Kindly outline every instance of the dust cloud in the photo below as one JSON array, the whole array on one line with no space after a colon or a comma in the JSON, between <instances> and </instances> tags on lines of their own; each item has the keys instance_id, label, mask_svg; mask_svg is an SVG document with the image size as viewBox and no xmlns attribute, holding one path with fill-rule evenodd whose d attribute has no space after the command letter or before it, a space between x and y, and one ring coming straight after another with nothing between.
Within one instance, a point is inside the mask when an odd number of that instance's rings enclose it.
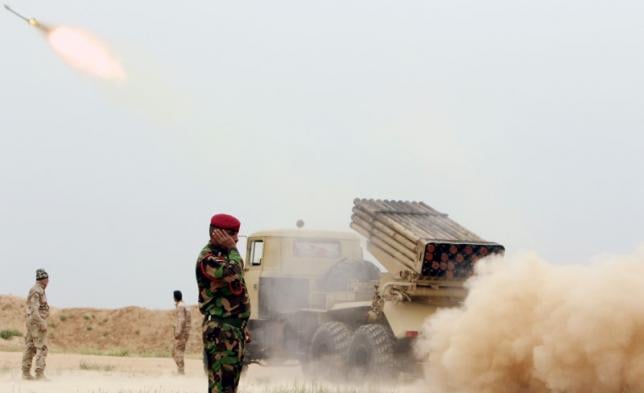
<instances>
[{"instance_id":1,"label":"dust cloud","mask_svg":"<svg viewBox=\"0 0 644 393\"><path fill-rule=\"evenodd\" d=\"M599 258L586 265L551 265L532 253L487 261L479 266L477 274L467 283L470 293L462 308L444 310L425 321L425 338L419 344L419 354L427 359L426 374L432 392L486 393L523 392L644 392L644 247L629 256Z\"/></svg>"}]
</instances>

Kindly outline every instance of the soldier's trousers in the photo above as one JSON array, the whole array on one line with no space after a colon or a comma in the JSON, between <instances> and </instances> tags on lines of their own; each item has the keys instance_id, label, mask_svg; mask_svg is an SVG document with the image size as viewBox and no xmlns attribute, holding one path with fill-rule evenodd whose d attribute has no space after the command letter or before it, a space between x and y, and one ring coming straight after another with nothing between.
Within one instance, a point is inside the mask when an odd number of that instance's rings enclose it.
<instances>
[{"instance_id":1,"label":"soldier's trousers","mask_svg":"<svg viewBox=\"0 0 644 393\"><path fill-rule=\"evenodd\" d=\"M179 372L184 372L184 368L185 366L184 361L184 357L186 346L189 336L187 335L182 335L177 338L175 338L172 350L172 356L177 366Z\"/></svg>"},{"instance_id":2,"label":"soldier's trousers","mask_svg":"<svg viewBox=\"0 0 644 393\"><path fill-rule=\"evenodd\" d=\"M245 334L243 329L217 320L204 320L203 327L204 361L209 383L208 389L209 393L236 393L241 373L245 346Z\"/></svg>"},{"instance_id":3,"label":"soldier's trousers","mask_svg":"<svg viewBox=\"0 0 644 393\"><path fill-rule=\"evenodd\" d=\"M27 332L25 336L25 349L22 361L22 370L25 375L30 372L34 355L35 357L35 368L36 374L42 374L46 366L46 357L48 352L47 339L47 331L42 331L38 323L28 320L27 323Z\"/></svg>"}]
</instances>

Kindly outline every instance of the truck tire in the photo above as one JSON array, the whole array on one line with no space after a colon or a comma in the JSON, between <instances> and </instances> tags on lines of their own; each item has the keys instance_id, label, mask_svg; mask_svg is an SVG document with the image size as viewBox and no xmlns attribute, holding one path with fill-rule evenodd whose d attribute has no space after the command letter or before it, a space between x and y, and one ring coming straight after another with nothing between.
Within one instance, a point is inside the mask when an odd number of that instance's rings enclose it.
<instances>
[{"instance_id":1,"label":"truck tire","mask_svg":"<svg viewBox=\"0 0 644 393\"><path fill-rule=\"evenodd\" d=\"M365 375L369 375L373 377L386 378L394 373L394 337L388 328L382 325L376 324L367 324L362 326L355 331L351 340L347 353L347 363L351 377L359 377Z\"/></svg>"},{"instance_id":2,"label":"truck tire","mask_svg":"<svg viewBox=\"0 0 644 393\"><path fill-rule=\"evenodd\" d=\"M343 372L343 361L351 339L351 331L344 323L332 321L323 324L316 330L311 340L307 361L303 368L304 372L309 376L314 377L319 377L327 379L334 379L340 377Z\"/></svg>"}]
</instances>

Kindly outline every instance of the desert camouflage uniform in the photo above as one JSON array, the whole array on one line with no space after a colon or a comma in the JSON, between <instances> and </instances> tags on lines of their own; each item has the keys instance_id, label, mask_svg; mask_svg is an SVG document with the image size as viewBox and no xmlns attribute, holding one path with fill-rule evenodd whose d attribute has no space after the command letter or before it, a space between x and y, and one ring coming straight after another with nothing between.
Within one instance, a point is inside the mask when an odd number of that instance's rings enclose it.
<instances>
[{"instance_id":1,"label":"desert camouflage uniform","mask_svg":"<svg viewBox=\"0 0 644 393\"><path fill-rule=\"evenodd\" d=\"M184 373L184 356L187 340L188 342L191 326L191 318L190 311L185 306L183 302L178 302L176 306L176 321L174 329L174 343L172 351L172 355L177 365L178 372L182 374Z\"/></svg>"},{"instance_id":2,"label":"desert camouflage uniform","mask_svg":"<svg viewBox=\"0 0 644 393\"><path fill-rule=\"evenodd\" d=\"M26 324L25 351L23 355L22 366L23 375L29 375L32 364L32 361L35 355L35 369L36 375L42 375L46 366L46 357L48 352L47 339L47 320L49 316L49 307L44 288L37 282L30 290L27 299L27 313Z\"/></svg>"},{"instance_id":3,"label":"desert camouflage uniform","mask_svg":"<svg viewBox=\"0 0 644 393\"><path fill-rule=\"evenodd\" d=\"M237 249L228 250L209 244L201 251L197 262L196 273L199 295L199 304L200 312L204 315L203 328L204 362L209 381L209 393L235 393L239 382L244 354L245 338L245 328L250 315L250 302L245 282L243 276L243 261Z\"/></svg>"}]
</instances>

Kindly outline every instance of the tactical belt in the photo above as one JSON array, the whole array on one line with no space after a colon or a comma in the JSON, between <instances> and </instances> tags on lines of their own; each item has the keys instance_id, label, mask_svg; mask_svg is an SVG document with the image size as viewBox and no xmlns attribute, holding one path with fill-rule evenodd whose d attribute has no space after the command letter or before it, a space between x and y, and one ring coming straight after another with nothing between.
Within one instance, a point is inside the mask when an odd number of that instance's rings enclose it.
<instances>
[{"instance_id":1,"label":"tactical belt","mask_svg":"<svg viewBox=\"0 0 644 393\"><path fill-rule=\"evenodd\" d=\"M235 318L225 318L219 317L211 314L209 315L204 316L204 322L209 321L214 321L233 326L238 328L243 329L245 328L247 324L247 320L243 319Z\"/></svg>"}]
</instances>

